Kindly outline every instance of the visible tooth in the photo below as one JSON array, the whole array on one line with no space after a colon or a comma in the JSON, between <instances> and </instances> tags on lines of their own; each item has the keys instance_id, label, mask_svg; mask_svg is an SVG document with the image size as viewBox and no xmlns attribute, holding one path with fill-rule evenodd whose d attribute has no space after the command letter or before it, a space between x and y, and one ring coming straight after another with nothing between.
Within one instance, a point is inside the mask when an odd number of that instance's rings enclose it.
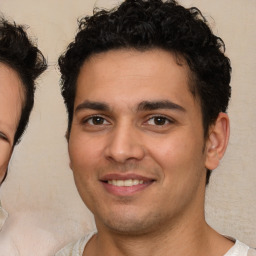
<instances>
[{"instance_id":1,"label":"visible tooth","mask_svg":"<svg viewBox=\"0 0 256 256\"><path fill-rule=\"evenodd\" d=\"M137 185L141 182L139 180L133 180L133 185Z\"/></svg>"},{"instance_id":2,"label":"visible tooth","mask_svg":"<svg viewBox=\"0 0 256 256\"><path fill-rule=\"evenodd\" d=\"M124 181L122 180L117 180L116 182L116 186L124 186Z\"/></svg>"},{"instance_id":3,"label":"visible tooth","mask_svg":"<svg viewBox=\"0 0 256 256\"><path fill-rule=\"evenodd\" d=\"M132 186L140 184L143 184L144 183L143 180L133 179L135 180L129 179L127 180L108 180L108 184L110 184L116 186L124 186L129 187L127 186Z\"/></svg>"},{"instance_id":4,"label":"visible tooth","mask_svg":"<svg viewBox=\"0 0 256 256\"><path fill-rule=\"evenodd\" d=\"M130 180L125 180L124 182L124 186L132 186L133 184L133 183L132 179L128 179Z\"/></svg>"}]
</instances>

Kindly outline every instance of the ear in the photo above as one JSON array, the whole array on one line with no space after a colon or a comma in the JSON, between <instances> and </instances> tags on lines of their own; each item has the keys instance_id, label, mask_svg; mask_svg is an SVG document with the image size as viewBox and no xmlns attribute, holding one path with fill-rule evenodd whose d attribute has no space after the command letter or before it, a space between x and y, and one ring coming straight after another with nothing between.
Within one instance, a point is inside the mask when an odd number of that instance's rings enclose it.
<instances>
[{"instance_id":1,"label":"ear","mask_svg":"<svg viewBox=\"0 0 256 256\"><path fill-rule=\"evenodd\" d=\"M206 142L206 155L205 166L207 169L214 170L219 164L219 163L223 156L226 150L229 138L230 130L229 119L227 114L220 112L222 113L219 113L218 117L215 123L210 127L209 132L208 138Z\"/></svg>"}]
</instances>

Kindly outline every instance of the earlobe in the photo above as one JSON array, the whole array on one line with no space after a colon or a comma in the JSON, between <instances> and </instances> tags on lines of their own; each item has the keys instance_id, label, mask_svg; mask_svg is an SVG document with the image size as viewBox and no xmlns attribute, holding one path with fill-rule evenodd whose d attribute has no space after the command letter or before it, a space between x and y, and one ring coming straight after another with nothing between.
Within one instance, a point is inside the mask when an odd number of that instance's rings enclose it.
<instances>
[{"instance_id":1,"label":"earlobe","mask_svg":"<svg viewBox=\"0 0 256 256\"><path fill-rule=\"evenodd\" d=\"M230 130L229 119L227 114L220 112L215 123L210 127L209 131L209 135L206 144L206 157L205 166L206 168L211 170L215 169L218 165L224 154L228 143Z\"/></svg>"}]
</instances>

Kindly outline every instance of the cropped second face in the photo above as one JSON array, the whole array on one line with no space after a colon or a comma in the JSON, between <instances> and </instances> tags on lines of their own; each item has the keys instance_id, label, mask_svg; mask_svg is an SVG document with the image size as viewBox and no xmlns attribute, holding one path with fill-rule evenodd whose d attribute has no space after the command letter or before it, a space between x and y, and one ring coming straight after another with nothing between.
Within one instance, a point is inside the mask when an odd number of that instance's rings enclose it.
<instances>
[{"instance_id":1,"label":"cropped second face","mask_svg":"<svg viewBox=\"0 0 256 256\"><path fill-rule=\"evenodd\" d=\"M188 82L188 71L186 65L178 65L174 55L158 49L143 52L132 50L114 50L93 56L85 62L81 69L78 79L74 108L74 113L69 142L70 163L78 190L85 203L93 213L98 227L115 231L127 233L147 232L157 230L161 225L170 228L176 218L190 218L195 214L200 214L198 207L202 208L204 197L205 175L205 162L207 157L204 151L205 144L200 104L193 96L189 89Z\"/></svg>"},{"instance_id":2,"label":"cropped second face","mask_svg":"<svg viewBox=\"0 0 256 256\"><path fill-rule=\"evenodd\" d=\"M0 183L4 176L10 159L13 146L14 138L17 127L20 119L22 106L22 99L24 98L21 81L17 73L13 69L6 65L0 62Z\"/></svg>"}]
</instances>

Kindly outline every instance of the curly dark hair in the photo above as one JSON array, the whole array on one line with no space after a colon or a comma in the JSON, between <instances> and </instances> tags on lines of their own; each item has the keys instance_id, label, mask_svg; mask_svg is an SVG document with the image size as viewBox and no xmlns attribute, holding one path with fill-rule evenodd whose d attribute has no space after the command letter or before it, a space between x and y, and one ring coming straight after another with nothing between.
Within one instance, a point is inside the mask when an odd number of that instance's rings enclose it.
<instances>
[{"instance_id":1,"label":"curly dark hair","mask_svg":"<svg viewBox=\"0 0 256 256\"><path fill-rule=\"evenodd\" d=\"M24 99L22 103L22 108L21 115L16 132L15 131L13 147L19 143L20 139L24 132L28 123L30 114L34 104L35 81L38 76L47 68L46 60L41 52L33 43L28 37L27 33L25 31L25 27L20 25L12 24L2 17L0 17L0 63L3 63L11 68L16 71L18 75L22 82L23 89L24 95ZM5 180L7 174L7 169L5 175L1 183Z\"/></svg>"},{"instance_id":2,"label":"curly dark hair","mask_svg":"<svg viewBox=\"0 0 256 256\"><path fill-rule=\"evenodd\" d=\"M34 104L35 80L47 67L46 60L41 52L33 43L28 37L27 33L25 31L25 27L20 25L12 24L6 20L2 16L0 19L0 62L7 65L16 71L20 78L22 82L24 94L24 100L22 108L22 111L18 126L15 134L13 146L17 144L25 130L28 123L30 114Z\"/></svg>"},{"instance_id":3,"label":"curly dark hair","mask_svg":"<svg viewBox=\"0 0 256 256\"><path fill-rule=\"evenodd\" d=\"M93 15L82 18L79 22L79 29L74 41L68 46L67 50L59 59L59 65L61 73L61 89L68 114L68 126L67 135L69 135L72 121L77 78L82 65L91 55L115 49L130 48L141 51L159 48L175 54L178 62L179 57L185 59L191 71L189 88L194 96L200 100L203 119L204 134L207 138L209 126L215 122L220 112L226 112L231 93L230 82L230 78L231 68L229 59L224 55L225 47L224 42L218 37L213 34L204 17L198 9L194 7L190 8L185 8L173 0L169 0L164 2L160 0L127 0L118 7L109 11L95 9ZM210 176L210 170L207 171L207 184Z\"/></svg>"}]
</instances>

